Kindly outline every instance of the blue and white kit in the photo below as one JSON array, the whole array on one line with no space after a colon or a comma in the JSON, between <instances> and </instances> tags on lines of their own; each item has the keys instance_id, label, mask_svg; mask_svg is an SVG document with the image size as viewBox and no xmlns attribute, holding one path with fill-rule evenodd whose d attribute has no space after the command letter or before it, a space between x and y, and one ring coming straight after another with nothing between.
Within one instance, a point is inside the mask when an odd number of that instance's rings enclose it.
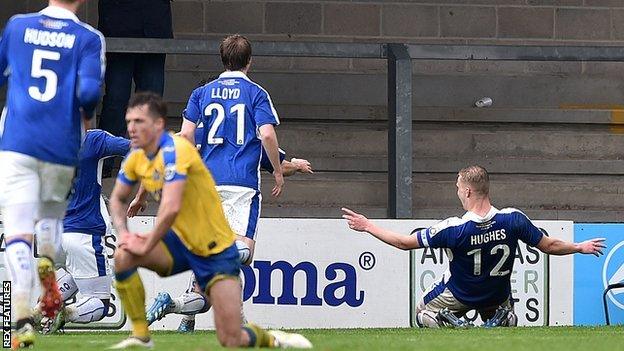
<instances>
[{"instance_id":1,"label":"blue and white kit","mask_svg":"<svg viewBox=\"0 0 624 351\"><path fill-rule=\"evenodd\" d=\"M110 219L105 205L101 195L101 171L103 162L105 158L116 156L124 156L129 152L130 146L129 140L120 137L116 137L102 130L95 129L87 131L84 142L79 154L79 166L72 193L64 221L64 231L62 241L62 246L67 270L74 278L82 294L108 300L110 294L111 272L105 252L104 238L110 228Z\"/></svg>"},{"instance_id":2,"label":"blue and white kit","mask_svg":"<svg viewBox=\"0 0 624 351\"><path fill-rule=\"evenodd\" d=\"M50 6L37 13L13 16L5 26L0 43L0 86L8 81L7 101L0 120L0 202L5 220L6 236L35 232L33 218L62 218L82 139L81 113L91 117L99 99L105 67L105 45L103 36L95 29L79 21L75 14L63 8Z\"/></svg>"},{"instance_id":3,"label":"blue and white kit","mask_svg":"<svg viewBox=\"0 0 624 351\"><path fill-rule=\"evenodd\" d=\"M419 305L420 309L438 310L447 306L456 312L465 312L471 309L492 309L508 302L511 295L511 285L510 280L519 240L531 246L537 246L544 234L523 213L516 209L510 208L499 210L493 207L484 218L468 211L462 218L453 217L445 220L429 228L420 230L416 234L420 247L446 248L449 259L449 269L442 279L426 291Z\"/></svg>"},{"instance_id":4,"label":"blue and white kit","mask_svg":"<svg viewBox=\"0 0 624 351\"><path fill-rule=\"evenodd\" d=\"M279 119L268 92L248 78L242 71L228 71L221 74L219 78L193 91L183 114L184 118L198 125L203 125L200 153L204 162L214 177L222 202L225 215L236 234L254 239L260 212L261 197L260 190L260 174L262 154L262 146L258 131L260 127L267 124L278 125Z\"/></svg>"}]
</instances>

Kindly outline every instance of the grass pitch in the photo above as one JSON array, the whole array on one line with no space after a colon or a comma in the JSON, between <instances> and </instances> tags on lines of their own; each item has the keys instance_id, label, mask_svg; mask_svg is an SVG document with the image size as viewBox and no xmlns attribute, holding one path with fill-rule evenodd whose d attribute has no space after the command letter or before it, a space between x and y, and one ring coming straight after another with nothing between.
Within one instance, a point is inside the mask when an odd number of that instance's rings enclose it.
<instances>
[{"instance_id":1,"label":"grass pitch","mask_svg":"<svg viewBox=\"0 0 624 351\"><path fill-rule=\"evenodd\" d=\"M570 350L589 351L607 350L615 351L624 349L624 325L613 327L560 327L473 329L466 330L382 329L314 330L298 331L310 339L316 350L421 350L442 351L446 350L503 351L566 351ZM103 350L126 337L128 333L112 332L69 332L63 335L39 336L34 350L59 351L92 350ZM223 350L219 345L213 332L199 332L184 335L173 332L156 332L154 336L155 350L194 351Z\"/></svg>"}]
</instances>

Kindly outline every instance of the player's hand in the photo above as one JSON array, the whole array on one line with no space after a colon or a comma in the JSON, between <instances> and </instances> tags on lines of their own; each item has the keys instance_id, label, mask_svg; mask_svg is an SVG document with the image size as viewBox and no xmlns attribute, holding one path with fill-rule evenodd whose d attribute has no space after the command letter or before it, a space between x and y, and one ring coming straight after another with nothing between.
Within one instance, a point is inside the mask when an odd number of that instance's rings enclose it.
<instances>
[{"instance_id":1,"label":"player's hand","mask_svg":"<svg viewBox=\"0 0 624 351\"><path fill-rule=\"evenodd\" d=\"M118 237L117 246L118 248L122 248L126 246L128 239L133 235L128 231L127 230L125 231L118 232L117 237Z\"/></svg>"},{"instance_id":2,"label":"player's hand","mask_svg":"<svg viewBox=\"0 0 624 351\"><path fill-rule=\"evenodd\" d=\"M604 242L606 238L595 238L583 242L578 244L579 248L579 252L585 254L592 254L598 257L603 254L603 249L607 247Z\"/></svg>"},{"instance_id":3,"label":"player's hand","mask_svg":"<svg viewBox=\"0 0 624 351\"><path fill-rule=\"evenodd\" d=\"M305 173L312 174L313 172L311 165L309 161L305 159L292 158L290 162L293 164L300 173Z\"/></svg>"},{"instance_id":4,"label":"player's hand","mask_svg":"<svg viewBox=\"0 0 624 351\"><path fill-rule=\"evenodd\" d=\"M284 185L284 178L282 173L280 172L281 173L274 172L274 176L276 184L272 190L272 195L275 197L279 197L282 191L282 189Z\"/></svg>"},{"instance_id":5,"label":"player's hand","mask_svg":"<svg viewBox=\"0 0 624 351\"><path fill-rule=\"evenodd\" d=\"M148 238L141 234L131 234L125 244L122 248L131 253L138 256L142 256L146 254L150 251L149 245Z\"/></svg>"},{"instance_id":6,"label":"player's hand","mask_svg":"<svg viewBox=\"0 0 624 351\"><path fill-rule=\"evenodd\" d=\"M362 232L367 231L370 225L370 220L364 216L353 211L347 208L342 208L343 213L342 217L348 221L349 228L353 230Z\"/></svg>"},{"instance_id":7,"label":"player's hand","mask_svg":"<svg viewBox=\"0 0 624 351\"><path fill-rule=\"evenodd\" d=\"M144 211L147 205L147 201L142 201L139 199L135 197L130 204L127 211L127 218L131 218L135 216L140 212Z\"/></svg>"}]
</instances>

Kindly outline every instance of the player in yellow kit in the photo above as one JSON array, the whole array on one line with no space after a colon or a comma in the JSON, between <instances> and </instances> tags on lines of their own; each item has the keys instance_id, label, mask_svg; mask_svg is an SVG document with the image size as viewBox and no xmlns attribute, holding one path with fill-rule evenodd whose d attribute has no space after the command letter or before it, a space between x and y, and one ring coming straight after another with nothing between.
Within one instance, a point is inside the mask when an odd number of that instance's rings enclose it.
<instances>
[{"instance_id":1,"label":"player in yellow kit","mask_svg":"<svg viewBox=\"0 0 624 351\"><path fill-rule=\"evenodd\" d=\"M118 291L126 313L132 321L133 331L132 336L112 347L118 349L137 346L149 348L154 347L147 326L145 311L145 291L136 267L145 267L163 276L167 276L192 270L201 289L206 292L214 309L216 331L220 343L227 347L288 347L311 348L310 342L301 335L274 331L268 332L252 324L242 326L240 317L241 295L239 279L240 267L238 252L234 243L235 236L224 216L221 204L212 177L200 158L195 146L185 139L165 132L166 105L159 96L151 93L139 93L130 100L126 115L127 127L133 149L126 158L118 177L110 199L110 210L119 238L119 244L115 254L115 272ZM126 215L130 195L138 182L160 202L153 230L145 234L130 233L127 228Z\"/></svg>"}]
</instances>

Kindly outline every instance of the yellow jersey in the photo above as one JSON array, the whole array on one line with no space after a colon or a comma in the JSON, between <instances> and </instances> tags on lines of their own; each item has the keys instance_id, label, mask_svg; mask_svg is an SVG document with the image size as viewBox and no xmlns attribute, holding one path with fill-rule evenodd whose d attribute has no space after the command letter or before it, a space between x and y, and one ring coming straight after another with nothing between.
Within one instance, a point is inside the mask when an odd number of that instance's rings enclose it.
<instances>
[{"instance_id":1,"label":"yellow jersey","mask_svg":"<svg viewBox=\"0 0 624 351\"><path fill-rule=\"evenodd\" d=\"M184 138L163 132L157 153L152 156L146 155L143 149L134 149L130 151L123 164L118 176L119 180L129 185L133 185L140 181L144 188L159 202L164 183L185 180L181 208L173 224L172 229L188 249L196 255L207 256L219 253L234 244L235 236L224 215L220 199L215 187L215 182L200 157L196 147Z\"/></svg>"}]
</instances>

